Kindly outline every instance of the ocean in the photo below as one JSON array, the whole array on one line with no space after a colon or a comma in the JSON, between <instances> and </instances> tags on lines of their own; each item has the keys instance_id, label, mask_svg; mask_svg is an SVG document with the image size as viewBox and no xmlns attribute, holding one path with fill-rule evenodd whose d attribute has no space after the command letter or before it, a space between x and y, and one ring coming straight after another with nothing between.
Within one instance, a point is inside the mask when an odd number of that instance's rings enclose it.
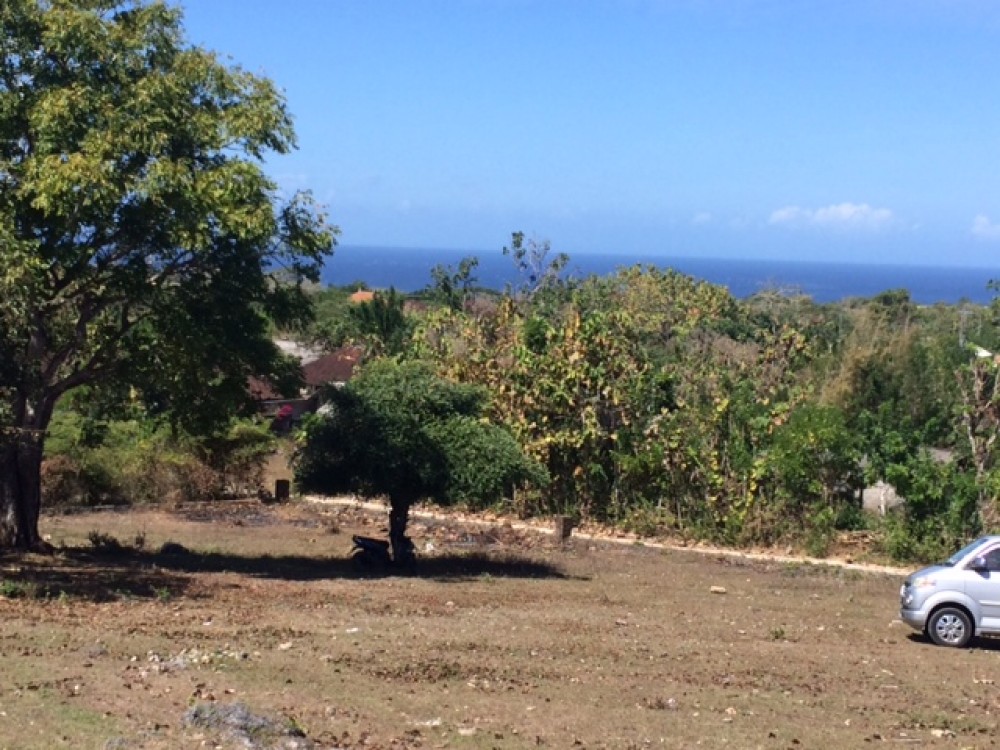
<instances>
[{"instance_id":1,"label":"ocean","mask_svg":"<svg viewBox=\"0 0 1000 750\"><path fill-rule=\"evenodd\" d=\"M995 296L988 288L989 280L1000 279L1000 269L863 264L736 259L680 258L602 254L577 254L570 257L567 273L573 276L607 275L619 268L640 264L673 269L696 278L727 287L735 297L744 298L766 289L778 289L805 294L821 304L850 298L867 298L891 289L907 289L914 303L923 304L971 302L985 304ZM417 292L431 284L431 270L435 265L456 266L463 257L474 256L480 260L474 274L479 286L499 290L520 280L513 261L498 251L487 253L471 251L382 247L340 246L321 274L324 284L341 286L362 280L373 289L393 287L402 292Z\"/></svg>"}]
</instances>

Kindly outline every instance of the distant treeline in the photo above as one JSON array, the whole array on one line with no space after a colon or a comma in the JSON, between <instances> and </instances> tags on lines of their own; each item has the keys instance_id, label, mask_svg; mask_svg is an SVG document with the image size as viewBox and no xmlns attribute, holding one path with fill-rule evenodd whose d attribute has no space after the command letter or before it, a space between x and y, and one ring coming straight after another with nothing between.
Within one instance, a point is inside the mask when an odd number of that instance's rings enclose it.
<instances>
[{"instance_id":1,"label":"distant treeline","mask_svg":"<svg viewBox=\"0 0 1000 750\"><path fill-rule=\"evenodd\" d=\"M993 296L988 288L988 280L1000 277L998 269L959 267L852 263L818 260L779 260L755 258L699 258L609 253L572 254L563 274L568 278L581 279L591 275L605 276L632 265L652 266L664 270L671 269L725 287L735 296L742 299L770 289L809 296L821 303L871 297L887 289L905 288L917 304L956 303L966 300L987 305ZM415 293L427 284L428 270L433 262L455 266L465 257L477 257L477 282L484 288L500 291L519 280L517 269L498 251L478 254L448 249L341 246L324 266L321 279L326 286L346 286L360 279L370 287Z\"/></svg>"}]
</instances>

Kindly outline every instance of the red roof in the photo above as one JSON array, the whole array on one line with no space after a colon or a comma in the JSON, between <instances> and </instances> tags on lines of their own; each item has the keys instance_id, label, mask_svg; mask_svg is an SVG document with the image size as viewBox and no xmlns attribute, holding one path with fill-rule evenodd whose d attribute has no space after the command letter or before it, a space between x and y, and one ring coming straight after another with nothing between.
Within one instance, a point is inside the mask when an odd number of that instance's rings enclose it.
<instances>
[{"instance_id":1,"label":"red roof","mask_svg":"<svg viewBox=\"0 0 1000 750\"><path fill-rule=\"evenodd\" d=\"M373 291L365 290L359 290L350 295L350 301L354 303L371 302L374 298L375 294Z\"/></svg>"},{"instance_id":2,"label":"red roof","mask_svg":"<svg viewBox=\"0 0 1000 750\"><path fill-rule=\"evenodd\" d=\"M302 370L306 392L312 392L329 383L344 383L350 379L363 354L362 347L346 346L303 365ZM262 378L250 377L248 381L248 393L255 401L266 401L283 400L289 397L280 394L270 382Z\"/></svg>"},{"instance_id":3,"label":"red roof","mask_svg":"<svg viewBox=\"0 0 1000 750\"><path fill-rule=\"evenodd\" d=\"M310 389L314 389L330 383L344 383L350 379L361 358L363 351L360 347L345 346L303 366L303 373L306 386Z\"/></svg>"}]
</instances>

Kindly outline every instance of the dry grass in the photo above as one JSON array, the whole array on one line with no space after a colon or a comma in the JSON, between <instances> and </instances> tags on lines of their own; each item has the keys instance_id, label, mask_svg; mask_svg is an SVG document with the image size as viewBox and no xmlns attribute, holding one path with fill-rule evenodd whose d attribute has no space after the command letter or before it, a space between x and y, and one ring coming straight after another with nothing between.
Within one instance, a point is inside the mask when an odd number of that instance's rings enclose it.
<instances>
[{"instance_id":1,"label":"dry grass","mask_svg":"<svg viewBox=\"0 0 1000 750\"><path fill-rule=\"evenodd\" d=\"M430 542L417 577L358 577L346 561L351 532L378 534L383 520L354 509L230 504L164 512L104 513L47 518L43 530L62 551L52 557L0 558L0 621L0 748L459 748L639 748L643 747L854 748L873 746L991 747L1000 703L1000 650L990 641L960 652L929 646L895 622L898 578L810 566L745 560L575 540L559 547L553 540L502 527L472 530L444 522L415 523L413 535L421 550ZM98 554L92 541L119 540Z\"/></svg>"}]
</instances>

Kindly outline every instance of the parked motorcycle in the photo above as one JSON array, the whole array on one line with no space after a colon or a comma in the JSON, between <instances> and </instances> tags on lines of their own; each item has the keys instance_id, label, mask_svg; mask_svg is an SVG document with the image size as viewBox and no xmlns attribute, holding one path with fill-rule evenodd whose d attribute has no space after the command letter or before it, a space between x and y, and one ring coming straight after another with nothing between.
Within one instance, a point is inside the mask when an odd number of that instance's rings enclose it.
<instances>
[{"instance_id":1,"label":"parked motorcycle","mask_svg":"<svg viewBox=\"0 0 1000 750\"><path fill-rule=\"evenodd\" d=\"M400 546L399 560L393 558L390 542L386 540L358 535L352 535L353 547L351 553L353 567L360 572L386 571L394 569L406 572L414 572L416 564L416 558L415 547L409 537L403 537Z\"/></svg>"}]
</instances>

